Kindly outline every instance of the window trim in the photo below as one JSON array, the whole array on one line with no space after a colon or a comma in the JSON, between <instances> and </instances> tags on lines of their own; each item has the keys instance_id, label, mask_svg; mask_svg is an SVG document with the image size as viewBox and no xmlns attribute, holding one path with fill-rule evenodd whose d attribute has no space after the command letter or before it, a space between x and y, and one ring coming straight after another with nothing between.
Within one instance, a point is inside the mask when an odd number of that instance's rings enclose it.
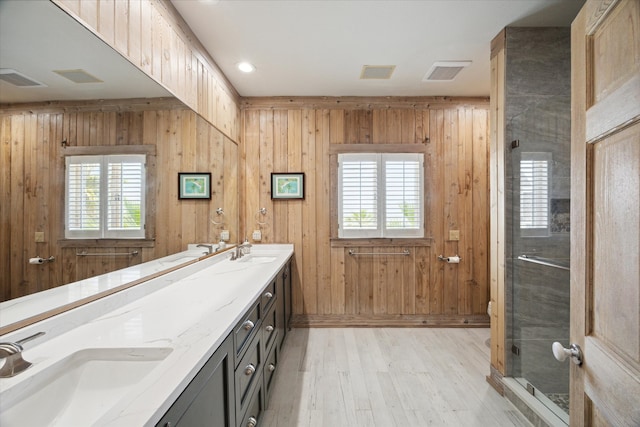
<instances>
[{"instance_id":1,"label":"window trim","mask_svg":"<svg viewBox=\"0 0 640 427\"><path fill-rule=\"evenodd\" d=\"M131 246L142 247L155 247L155 240L156 228L155 224L156 208L156 197L155 193L156 179L157 149L155 145L116 145L112 146L66 146L61 150L60 157L59 179L62 184L61 189L66 193L66 170L65 166L67 156L96 155L115 155L142 154L146 156L146 165L144 209L145 223L144 237L130 238L115 238L111 237L101 238L65 238L66 220L66 202L61 204L59 214L61 219L60 224L60 236L64 236L57 241L63 247L84 247L88 245L99 247L127 247Z\"/></svg>"},{"instance_id":2,"label":"window trim","mask_svg":"<svg viewBox=\"0 0 640 427\"><path fill-rule=\"evenodd\" d=\"M389 246L405 246L409 244L415 246L429 246L433 243L432 231L429 227L430 221L429 207L431 199L427 193L429 187L426 180L429 175L428 150L426 144L332 144L329 149L330 165L330 239L332 247L365 246L374 246L382 244ZM339 217L338 206L338 155L343 153L418 153L424 155L423 172L423 210L422 219L423 237L377 237L363 238L339 237L338 228Z\"/></svg>"}]
</instances>

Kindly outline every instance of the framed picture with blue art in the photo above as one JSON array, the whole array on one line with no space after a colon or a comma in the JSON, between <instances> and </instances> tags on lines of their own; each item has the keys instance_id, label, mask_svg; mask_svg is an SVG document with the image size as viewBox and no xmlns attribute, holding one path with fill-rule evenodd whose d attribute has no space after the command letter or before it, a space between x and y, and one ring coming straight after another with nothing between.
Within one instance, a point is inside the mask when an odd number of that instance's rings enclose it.
<instances>
[{"instance_id":1,"label":"framed picture with blue art","mask_svg":"<svg viewBox=\"0 0 640 427\"><path fill-rule=\"evenodd\" d=\"M211 199L211 173L202 172L186 173L178 173L178 185L179 183L178 195L179 199Z\"/></svg>"},{"instance_id":2,"label":"framed picture with blue art","mask_svg":"<svg viewBox=\"0 0 640 427\"><path fill-rule=\"evenodd\" d=\"M271 173L271 199L304 199L304 173Z\"/></svg>"}]
</instances>

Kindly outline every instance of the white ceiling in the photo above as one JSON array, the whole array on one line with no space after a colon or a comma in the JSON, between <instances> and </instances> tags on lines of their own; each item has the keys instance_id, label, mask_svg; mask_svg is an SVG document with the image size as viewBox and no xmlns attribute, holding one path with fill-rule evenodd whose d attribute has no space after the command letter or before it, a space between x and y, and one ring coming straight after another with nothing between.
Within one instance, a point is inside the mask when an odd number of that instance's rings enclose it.
<instances>
[{"instance_id":1,"label":"white ceiling","mask_svg":"<svg viewBox=\"0 0 640 427\"><path fill-rule=\"evenodd\" d=\"M424 0L420 1L316 0L170 0L237 90L243 96L488 96L490 83L490 41L504 26L569 26L584 0ZM435 61L471 60L473 65L464 69L453 82L422 82L423 78ZM362 65L396 65L391 80L359 80ZM239 61L250 61L258 68L254 74L243 74L235 67Z\"/></svg>"},{"instance_id":2,"label":"white ceiling","mask_svg":"<svg viewBox=\"0 0 640 427\"><path fill-rule=\"evenodd\" d=\"M0 80L0 103L38 102L47 101L167 97L171 94L156 83L48 0L19 1L15 0L0 0L0 68L13 69L48 86L45 87L17 87ZM53 70L72 70L81 68L102 80L104 83L74 83L53 72Z\"/></svg>"},{"instance_id":3,"label":"white ceiling","mask_svg":"<svg viewBox=\"0 0 640 427\"><path fill-rule=\"evenodd\" d=\"M504 26L568 26L584 0L424 0L420 1L316 0L170 0L242 96L487 96L489 92L489 43ZM48 0L0 0L0 68L12 68L48 86L37 88L19 88L0 80L0 103L35 102L41 101L165 97L171 95ZM422 82L423 77L436 60L471 60L473 65L464 69L454 82ZM359 80L363 65L396 65L391 80ZM75 84L52 71L82 68L105 82L101 83ZM244 74L237 70L236 63L247 59L259 68L252 74Z\"/></svg>"}]
</instances>

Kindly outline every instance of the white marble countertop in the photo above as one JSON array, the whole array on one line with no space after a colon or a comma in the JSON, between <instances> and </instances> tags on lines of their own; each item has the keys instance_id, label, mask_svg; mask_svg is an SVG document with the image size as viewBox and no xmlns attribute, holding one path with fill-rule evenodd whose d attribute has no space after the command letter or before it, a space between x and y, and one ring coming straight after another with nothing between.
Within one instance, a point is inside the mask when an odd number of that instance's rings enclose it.
<instances>
[{"instance_id":1,"label":"white marble countertop","mask_svg":"<svg viewBox=\"0 0 640 427\"><path fill-rule=\"evenodd\" d=\"M24 344L24 358L34 364L31 368L12 378L0 379L0 412L11 405L12 398L36 376L61 359L83 349L128 348L166 348L172 350L150 373L128 389L117 403L102 415L95 425L107 426L138 425L155 425L222 342L242 316L293 253L293 244L276 245L253 245L251 254L235 261L229 261L229 253L213 256L131 288L1 337L0 341L15 341L41 331L47 334ZM252 263L251 257L268 256L276 258L269 263Z\"/></svg>"},{"instance_id":2,"label":"white marble countertop","mask_svg":"<svg viewBox=\"0 0 640 427\"><path fill-rule=\"evenodd\" d=\"M188 250L129 267L42 291L6 301L0 303L0 328L53 309L69 304L105 291L109 291L125 283L132 282L203 256L206 252L206 248L192 248L196 245L190 245Z\"/></svg>"}]
</instances>

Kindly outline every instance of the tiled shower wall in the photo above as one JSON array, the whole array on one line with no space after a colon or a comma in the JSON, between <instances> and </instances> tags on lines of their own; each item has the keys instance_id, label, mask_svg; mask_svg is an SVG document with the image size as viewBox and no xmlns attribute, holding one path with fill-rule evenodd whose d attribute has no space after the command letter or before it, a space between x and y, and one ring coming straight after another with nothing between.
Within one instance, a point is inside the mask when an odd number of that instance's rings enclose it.
<instances>
[{"instance_id":1,"label":"tiled shower wall","mask_svg":"<svg viewBox=\"0 0 640 427\"><path fill-rule=\"evenodd\" d=\"M522 253L551 259L560 264L569 265L570 150L570 28L506 28L506 86L505 90L506 118L506 189L507 247L507 352L515 345L507 364L508 376L523 377L537 389L545 393L568 393L569 364L557 362L551 352L552 341L559 341L566 345L569 338L569 271L524 262L517 259ZM519 162L523 152L551 153L550 218L549 233L543 237L523 237L520 228L520 181ZM519 140L519 146L512 149L510 141Z\"/></svg>"}]
</instances>

